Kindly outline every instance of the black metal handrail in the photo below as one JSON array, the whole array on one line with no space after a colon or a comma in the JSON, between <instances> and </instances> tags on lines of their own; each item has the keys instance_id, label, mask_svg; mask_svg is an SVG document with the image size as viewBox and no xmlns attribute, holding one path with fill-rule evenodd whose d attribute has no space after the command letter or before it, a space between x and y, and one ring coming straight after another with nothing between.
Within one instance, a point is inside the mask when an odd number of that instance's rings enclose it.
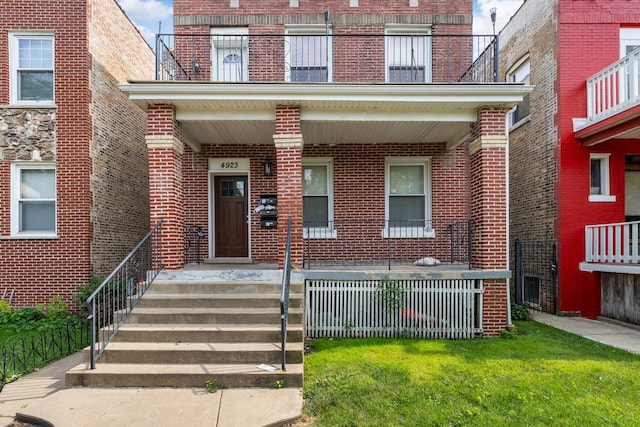
<instances>
[{"instance_id":1,"label":"black metal handrail","mask_svg":"<svg viewBox=\"0 0 640 427\"><path fill-rule=\"evenodd\" d=\"M288 314L290 294L291 258L291 218L289 215L287 226L287 234L284 258L282 285L280 301L281 333L281 356L282 370L286 372L286 339L288 319Z\"/></svg>"},{"instance_id":2,"label":"black metal handrail","mask_svg":"<svg viewBox=\"0 0 640 427\"><path fill-rule=\"evenodd\" d=\"M95 370L95 363L112 339L119 328L125 321L142 296L146 291L162 268L162 261L160 255L160 243L162 219L150 231L86 300L89 313L88 318L91 322L90 368Z\"/></svg>"},{"instance_id":3,"label":"black metal handrail","mask_svg":"<svg viewBox=\"0 0 640 427\"><path fill-rule=\"evenodd\" d=\"M316 266L386 266L390 270L393 266L408 265L425 258L433 258L444 264L466 264L470 270L472 266L472 239L473 221L464 219L454 220L399 220L363 219L344 219L320 222L304 222L305 248L305 268L310 269Z\"/></svg>"},{"instance_id":4,"label":"black metal handrail","mask_svg":"<svg viewBox=\"0 0 640 427\"><path fill-rule=\"evenodd\" d=\"M449 34L347 34L334 32L326 34L157 34L156 39L156 80L239 82L370 83L417 83L498 82L497 39L495 35Z\"/></svg>"}]
</instances>

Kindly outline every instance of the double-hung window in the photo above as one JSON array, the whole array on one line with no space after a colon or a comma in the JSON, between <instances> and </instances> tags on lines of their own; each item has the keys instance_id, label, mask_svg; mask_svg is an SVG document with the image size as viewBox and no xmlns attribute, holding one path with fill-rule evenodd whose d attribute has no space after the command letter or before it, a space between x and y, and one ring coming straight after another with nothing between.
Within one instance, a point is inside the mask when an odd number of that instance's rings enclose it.
<instances>
[{"instance_id":1,"label":"double-hung window","mask_svg":"<svg viewBox=\"0 0 640 427\"><path fill-rule=\"evenodd\" d=\"M314 238L324 238L335 237L333 222L333 166L332 159L328 158L304 158L302 162L303 218L305 232L305 237Z\"/></svg>"},{"instance_id":2,"label":"double-hung window","mask_svg":"<svg viewBox=\"0 0 640 427\"><path fill-rule=\"evenodd\" d=\"M12 236L53 236L56 232L56 184L55 165L47 163L41 163L26 162L12 164L12 175L11 222Z\"/></svg>"},{"instance_id":3,"label":"double-hung window","mask_svg":"<svg viewBox=\"0 0 640 427\"><path fill-rule=\"evenodd\" d=\"M331 41L330 30L327 26L321 25L303 25L301 26L287 26L286 30L285 53L285 80L291 82L332 82L331 57Z\"/></svg>"},{"instance_id":4,"label":"double-hung window","mask_svg":"<svg viewBox=\"0 0 640 427\"><path fill-rule=\"evenodd\" d=\"M408 238L433 237L434 233L431 221L431 158L395 157L388 157L385 166L386 210L387 226L383 234L387 237Z\"/></svg>"},{"instance_id":5,"label":"double-hung window","mask_svg":"<svg viewBox=\"0 0 640 427\"><path fill-rule=\"evenodd\" d=\"M519 61L507 74L506 80L510 83L521 83L530 84L530 65L529 58L527 57ZM513 126L520 122L529 116L530 112L529 99L529 95L526 95L520 103L510 111L508 115L509 127Z\"/></svg>"},{"instance_id":6,"label":"double-hung window","mask_svg":"<svg viewBox=\"0 0 640 427\"><path fill-rule=\"evenodd\" d=\"M590 155L590 189L589 202L616 202L616 196L610 194L609 175L609 154L603 154L599 153Z\"/></svg>"},{"instance_id":7,"label":"double-hung window","mask_svg":"<svg viewBox=\"0 0 640 427\"><path fill-rule=\"evenodd\" d=\"M10 73L10 100L12 104L52 104L54 100L54 38L51 34L31 33L10 33L9 41Z\"/></svg>"},{"instance_id":8,"label":"double-hung window","mask_svg":"<svg viewBox=\"0 0 640 427\"><path fill-rule=\"evenodd\" d=\"M406 25L394 25L388 24L385 29L386 35L386 62L387 82L406 83L422 83L431 81L431 50L430 27L421 25L408 26Z\"/></svg>"}]
</instances>

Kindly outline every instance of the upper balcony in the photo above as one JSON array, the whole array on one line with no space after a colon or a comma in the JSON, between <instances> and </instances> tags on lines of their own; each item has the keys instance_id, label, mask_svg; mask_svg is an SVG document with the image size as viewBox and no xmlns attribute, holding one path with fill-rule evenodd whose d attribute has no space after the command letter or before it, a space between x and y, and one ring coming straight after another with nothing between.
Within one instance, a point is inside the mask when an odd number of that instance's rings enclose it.
<instances>
[{"instance_id":1,"label":"upper balcony","mask_svg":"<svg viewBox=\"0 0 640 427\"><path fill-rule=\"evenodd\" d=\"M214 34L157 35L156 57L156 81L171 81L244 82L351 83L415 83L496 82L498 74L497 65L498 44L495 36L413 34L388 32L384 34L339 34L326 31L321 34L290 30L287 34L249 34L247 30L233 29Z\"/></svg>"},{"instance_id":2,"label":"upper balcony","mask_svg":"<svg viewBox=\"0 0 640 427\"><path fill-rule=\"evenodd\" d=\"M608 67L595 74L587 80L587 119L574 119L574 129L577 138L582 139L585 145L593 145L616 138L640 139L640 47Z\"/></svg>"}]
</instances>

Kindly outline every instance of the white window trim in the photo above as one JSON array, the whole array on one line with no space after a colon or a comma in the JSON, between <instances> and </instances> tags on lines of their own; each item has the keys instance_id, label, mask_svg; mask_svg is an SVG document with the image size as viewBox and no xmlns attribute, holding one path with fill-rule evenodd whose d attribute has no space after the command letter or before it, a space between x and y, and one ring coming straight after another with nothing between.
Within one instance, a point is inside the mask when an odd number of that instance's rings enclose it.
<instances>
[{"instance_id":1,"label":"white window trim","mask_svg":"<svg viewBox=\"0 0 640 427\"><path fill-rule=\"evenodd\" d=\"M610 194L610 172L609 161L610 153L591 153L589 159L589 186L591 181L590 168L591 160L600 160L601 194L589 194L589 202L616 202L616 196Z\"/></svg>"},{"instance_id":2,"label":"white window trim","mask_svg":"<svg viewBox=\"0 0 640 427\"><path fill-rule=\"evenodd\" d=\"M636 27L628 27L626 28L620 28L620 58L624 58L627 54L626 50L627 46L634 45L640 45L640 28Z\"/></svg>"},{"instance_id":3,"label":"white window trim","mask_svg":"<svg viewBox=\"0 0 640 427\"><path fill-rule=\"evenodd\" d=\"M327 182L328 204L328 221L329 227L303 227L304 230L303 235L304 238L317 239L337 238L337 232L334 226L334 201L333 178L333 158L325 157L311 157L302 159L302 166L327 166ZM312 232L310 237L308 232L309 228Z\"/></svg>"},{"instance_id":4,"label":"white window trim","mask_svg":"<svg viewBox=\"0 0 640 427\"><path fill-rule=\"evenodd\" d=\"M385 221L386 225L382 232L382 238L435 238L436 234L432 222L432 164L431 157L385 157ZM424 227L389 227L389 208L390 186L390 167L398 165L412 165L424 167L424 185L425 207L425 222Z\"/></svg>"},{"instance_id":5,"label":"white window trim","mask_svg":"<svg viewBox=\"0 0 640 427\"><path fill-rule=\"evenodd\" d=\"M22 32L9 32L9 66L10 74L9 78L10 84L10 104L22 106L26 105L49 106L55 106L55 41L53 33L49 32L28 31ZM38 101L36 100L18 100L18 62L19 58L18 49L18 40L23 38L51 39L52 43L52 53L53 57L52 66L52 70L54 78L53 83L53 95L54 99Z\"/></svg>"},{"instance_id":6,"label":"white window trim","mask_svg":"<svg viewBox=\"0 0 640 427\"><path fill-rule=\"evenodd\" d=\"M431 82L432 78L432 53L431 32L431 25L427 25L415 24L411 25L403 24L385 24L385 35L402 35L425 36L426 39L425 44L424 58L425 58L424 82ZM388 45L385 40L385 82L389 82L389 58Z\"/></svg>"},{"instance_id":7,"label":"white window trim","mask_svg":"<svg viewBox=\"0 0 640 427\"><path fill-rule=\"evenodd\" d=\"M11 220L11 236L22 238L48 238L57 237L57 190L54 197L55 207L55 215L54 222L56 230L52 231L20 231L20 214L19 205L21 188L21 170L46 169L56 170L54 163L48 162L16 162L11 164L11 206L10 210ZM54 179L57 179L57 175Z\"/></svg>"},{"instance_id":8,"label":"white window trim","mask_svg":"<svg viewBox=\"0 0 640 427\"><path fill-rule=\"evenodd\" d=\"M224 39L225 44L230 44L224 48L240 48L243 60L242 69L242 80L229 82L249 82L249 67L248 38L249 32L248 27L212 27L210 31L211 39L211 69L210 76L212 81L227 82L226 80L214 80L214 75L217 79L218 71L218 48L214 39L213 38L215 35L230 36L238 35L238 39L234 40L229 37ZM234 45L230 45L232 41Z\"/></svg>"},{"instance_id":9,"label":"white window trim","mask_svg":"<svg viewBox=\"0 0 640 427\"><path fill-rule=\"evenodd\" d=\"M331 41L332 28L326 25L318 24L309 25L305 24L295 24L291 25L287 25L285 29L285 44L287 47L285 51L285 63L290 65L285 67L285 82L291 82L291 50L289 47L291 46L290 35L326 35L328 38L326 45L327 79L327 83L332 82L332 74L333 68L332 64L333 60L332 51L332 39Z\"/></svg>"},{"instance_id":10,"label":"white window trim","mask_svg":"<svg viewBox=\"0 0 640 427\"><path fill-rule=\"evenodd\" d=\"M514 64L506 74L506 79L505 79L507 83L521 83L530 84L530 72L531 68L530 63L530 58L528 54ZM529 108L529 114L518 121L514 123L514 114L519 105L515 105L512 109L508 111L507 115L508 119L508 128L511 130L525 122L529 121L531 110ZM529 74L525 79L517 81L512 81L512 77L523 68L526 64L529 69Z\"/></svg>"}]
</instances>

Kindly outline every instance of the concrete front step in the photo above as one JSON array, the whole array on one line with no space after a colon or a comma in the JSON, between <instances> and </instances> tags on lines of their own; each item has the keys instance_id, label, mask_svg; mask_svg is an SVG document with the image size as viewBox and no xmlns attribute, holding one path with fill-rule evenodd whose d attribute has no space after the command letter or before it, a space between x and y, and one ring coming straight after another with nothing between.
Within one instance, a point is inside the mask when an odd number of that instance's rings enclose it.
<instances>
[{"instance_id":1,"label":"concrete front step","mask_svg":"<svg viewBox=\"0 0 640 427\"><path fill-rule=\"evenodd\" d=\"M106 348L100 359L100 363L157 364L232 364L236 363L249 364L281 364L281 345L277 343L194 343L188 342L166 343L132 343L112 342ZM292 342L286 344L286 360L291 363L303 363L303 344L299 342ZM85 348L84 361L89 362L90 350Z\"/></svg>"},{"instance_id":2,"label":"concrete front step","mask_svg":"<svg viewBox=\"0 0 640 427\"><path fill-rule=\"evenodd\" d=\"M286 371L282 371L279 365L273 364L278 369L272 372L261 369L255 364L179 364L174 365L162 364L136 364L98 363L95 370L87 369L85 364L78 365L66 373L65 382L68 387L78 386L93 387L203 387L208 380L217 388L230 387L273 387L277 381L283 381L282 386L287 387L303 387L303 364L287 364Z\"/></svg>"},{"instance_id":3,"label":"concrete front step","mask_svg":"<svg viewBox=\"0 0 640 427\"><path fill-rule=\"evenodd\" d=\"M280 324L280 308L195 308L191 309L187 308L152 308L136 307L131 313L127 320L128 323L182 324L255 324L259 323L270 324ZM289 322L293 324L303 324L303 308L291 308L289 311Z\"/></svg>"},{"instance_id":4,"label":"concrete front step","mask_svg":"<svg viewBox=\"0 0 640 427\"><path fill-rule=\"evenodd\" d=\"M139 302L136 307L147 308L226 308L234 307L243 308L274 308L280 306L279 295L273 294L214 294L210 293L198 294L173 294L155 293L151 292L146 294ZM290 294L290 308L298 308L302 307L303 294Z\"/></svg>"},{"instance_id":5,"label":"concrete front step","mask_svg":"<svg viewBox=\"0 0 640 427\"><path fill-rule=\"evenodd\" d=\"M155 280L147 292L147 294L160 294L164 293L177 294L203 294L207 293L220 294L224 293L235 294L248 294L255 293L262 294L267 293L280 295L282 286L281 282L247 281L223 281L217 282L213 281L163 280ZM303 293L304 284L301 282L291 282L291 293Z\"/></svg>"},{"instance_id":6,"label":"concrete front step","mask_svg":"<svg viewBox=\"0 0 640 427\"><path fill-rule=\"evenodd\" d=\"M152 324L127 324L121 326L113 342L204 342L215 342L219 343L230 342L280 342L281 336L281 325L270 324L216 325L204 324L176 325ZM289 324L287 328L287 342L303 342L304 338L302 325Z\"/></svg>"}]
</instances>

